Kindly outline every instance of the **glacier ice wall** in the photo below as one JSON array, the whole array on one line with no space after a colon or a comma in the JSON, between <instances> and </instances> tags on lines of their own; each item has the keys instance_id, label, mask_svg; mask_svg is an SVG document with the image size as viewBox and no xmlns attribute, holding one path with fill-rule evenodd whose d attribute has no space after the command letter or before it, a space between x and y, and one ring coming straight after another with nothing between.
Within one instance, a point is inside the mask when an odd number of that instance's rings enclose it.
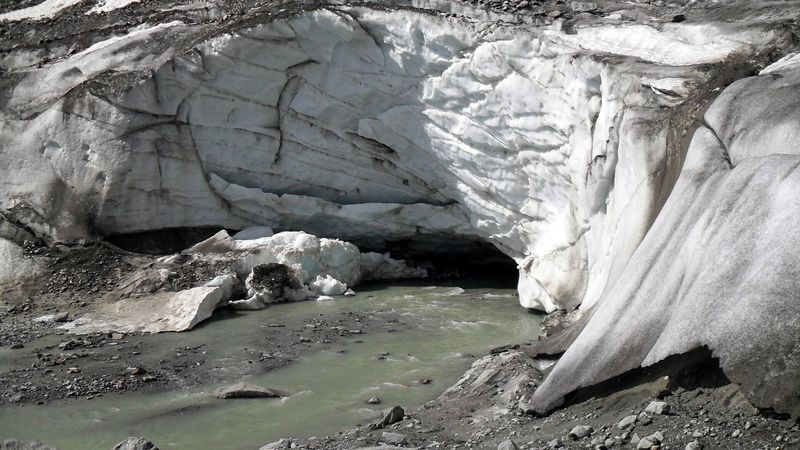
<instances>
[{"instance_id":1,"label":"glacier ice wall","mask_svg":"<svg viewBox=\"0 0 800 450\"><path fill-rule=\"evenodd\" d=\"M331 6L201 39L196 26L177 21L138 26L35 68L15 59L19 79L5 98L0 132L6 145L1 157L8 169L0 181L0 207L31 230L54 241L75 242L101 235L193 226L240 228L261 225L337 237L375 248L388 241L430 236L486 240L519 263L522 305L546 311L592 305L618 277L658 214L678 175L695 116L716 87L739 75L735 63L786 43L786 32L766 25L724 23L647 25L615 22L537 28L476 13L466 16L411 9ZM118 88L128 74L136 74L128 87Z\"/></svg>"},{"instance_id":2,"label":"glacier ice wall","mask_svg":"<svg viewBox=\"0 0 800 450\"><path fill-rule=\"evenodd\" d=\"M799 260L800 236L795 229L800 208L800 146L800 61L795 54L763 70L760 76L742 79L728 87L705 113L705 123L693 137L683 170L670 198L618 281L614 283L592 313L590 319L533 397L535 406L544 412L559 404L567 393L643 366L704 346L710 349L731 381L739 385L753 404L800 417L800 343Z\"/></svg>"}]
</instances>

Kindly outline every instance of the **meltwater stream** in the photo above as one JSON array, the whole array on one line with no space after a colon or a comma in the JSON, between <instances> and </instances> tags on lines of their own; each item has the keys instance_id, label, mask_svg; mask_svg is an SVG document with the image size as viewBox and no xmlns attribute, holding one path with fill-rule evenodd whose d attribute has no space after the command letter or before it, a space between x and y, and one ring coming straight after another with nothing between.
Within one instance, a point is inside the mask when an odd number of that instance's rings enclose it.
<instances>
[{"instance_id":1,"label":"meltwater stream","mask_svg":"<svg viewBox=\"0 0 800 450\"><path fill-rule=\"evenodd\" d=\"M464 354L483 355L493 346L529 340L536 336L540 319L519 307L515 291L508 289L461 289L449 287L388 286L364 286L356 297L326 302L306 302L278 305L234 319L213 321L191 332L159 335L164 351L153 358L161 358L177 346L206 345L209 363L224 366L225 357L255 335L262 334L267 322L297 323L308 318L345 310L368 314L390 310L414 326L401 332L373 332L336 343L330 351L320 351L261 376L249 378L249 382L291 392L291 396L281 399L218 400L212 396L216 385L159 393L133 393L83 400L51 403L45 406L6 407L0 410L0 437L42 441L61 450L109 450L126 436L144 436L163 449L204 449L254 450L265 444L283 437L305 437L330 435L341 429L374 421L382 408L394 405L414 407L434 398L456 381L473 361ZM382 399L382 405L369 405L364 401L374 395ZM241 380L241 374L231 371L225 384ZM424 386L416 381L422 378L433 379L433 383ZM389 354L384 361L375 357L384 353Z\"/></svg>"}]
</instances>

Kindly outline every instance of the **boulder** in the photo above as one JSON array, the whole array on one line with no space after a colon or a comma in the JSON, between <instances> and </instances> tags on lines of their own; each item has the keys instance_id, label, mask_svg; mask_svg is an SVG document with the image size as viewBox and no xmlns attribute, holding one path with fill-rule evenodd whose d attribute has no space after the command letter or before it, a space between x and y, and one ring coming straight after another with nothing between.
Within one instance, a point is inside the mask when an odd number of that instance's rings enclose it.
<instances>
[{"instance_id":1,"label":"boulder","mask_svg":"<svg viewBox=\"0 0 800 450\"><path fill-rule=\"evenodd\" d=\"M669 404L665 402L661 401L654 401L649 403L644 412L656 415L665 415L670 413L671 408Z\"/></svg>"},{"instance_id":2,"label":"boulder","mask_svg":"<svg viewBox=\"0 0 800 450\"><path fill-rule=\"evenodd\" d=\"M513 440L508 439L503 441L498 445L497 450L519 450L519 448Z\"/></svg>"},{"instance_id":3,"label":"boulder","mask_svg":"<svg viewBox=\"0 0 800 450\"><path fill-rule=\"evenodd\" d=\"M569 437L577 440L582 439L592 434L594 430L593 427L585 425L578 425L574 427L568 434Z\"/></svg>"},{"instance_id":4,"label":"boulder","mask_svg":"<svg viewBox=\"0 0 800 450\"><path fill-rule=\"evenodd\" d=\"M405 415L405 412L403 408L399 406L394 406L385 414L381 422L384 425L390 425L402 421Z\"/></svg>"},{"instance_id":5,"label":"boulder","mask_svg":"<svg viewBox=\"0 0 800 450\"><path fill-rule=\"evenodd\" d=\"M210 316L224 299L225 291L222 287L203 286L176 292L166 292L138 297L125 298L108 305L101 305L97 309L59 327L75 334L87 334L99 332L147 333L174 332L189 330Z\"/></svg>"},{"instance_id":6,"label":"boulder","mask_svg":"<svg viewBox=\"0 0 800 450\"><path fill-rule=\"evenodd\" d=\"M215 392L215 396L220 399L254 398L274 398L286 396L286 394L280 391L260 386L245 382L240 382L229 386L218 388Z\"/></svg>"},{"instance_id":7,"label":"boulder","mask_svg":"<svg viewBox=\"0 0 800 450\"><path fill-rule=\"evenodd\" d=\"M617 427L621 429L625 429L633 426L637 420L637 416L635 415L629 415L620 420L620 421L617 425Z\"/></svg>"},{"instance_id":8,"label":"boulder","mask_svg":"<svg viewBox=\"0 0 800 450\"><path fill-rule=\"evenodd\" d=\"M129 437L116 445L112 450L160 450L153 443L141 437Z\"/></svg>"}]
</instances>

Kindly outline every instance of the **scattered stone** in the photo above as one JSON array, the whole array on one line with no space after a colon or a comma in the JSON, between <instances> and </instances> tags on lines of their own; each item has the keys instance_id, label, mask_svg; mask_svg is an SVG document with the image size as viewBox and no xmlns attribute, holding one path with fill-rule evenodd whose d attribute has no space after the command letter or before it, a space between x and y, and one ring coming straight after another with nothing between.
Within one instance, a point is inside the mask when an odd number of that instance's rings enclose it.
<instances>
[{"instance_id":1,"label":"scattered stone","mask_svg":"<svg viewBox=\"0 0 800 450\"><path fill-rule=\"evenodd\" d=\"M10 346L11 349L19 349L24 348L24 345L21 343L15 343Z\"/></svg>"},{"instance_id":2,"label":"scattered stone","mask_svg":"<svg viewBox=\"0 0 800 450\"><path fill-rule=\"evenodd\" d=\"M62 342L58 345L58 349L65 350L69 350L80 347L84 344L83 343L77 340L70 340Z\"/></svg>"},{"instance_id":3,"label":"scattered stone","mask_svg":"<svg viewBox=\"0 0 800 450\"><path fill-rule=\"evenodd\" d=\"M519 448L514 441L508 439L504 441L503 441L498 445L497 450L518 450Z\"/></svg>"},{"instance_id":4,"label":"scattered stone","mask_svg":"<svg viewBox=\"0 0 800 450\"><path fill-rule=\"evenodd\" d=\"M748 421L747 421L744 426L744 429L747 430L748 430L753 427L753 426L752 422Z\"/></svg>"},{"instance_id":5,"label":"scattered stone","mask_svg":"<svg viewBox=\"0 0 800 450\"><path fill-rule=\"evenodd\" d=\"M301 337L300 340L301 343L305 343L312 342L312 340L310 338L306 337Z\"/></svg>"},{"instance_id":6,"label":"scattered stone","mask_svg":"<svg viewBox=\"0 0 800 450\"><path fill-rule=\"evenodd\" d=\"M624 417L617 425L617 427L621 429L625 429L634 425L637 420L637 416L635 415L631 415Z\"/></svg>"},{"instance_id":7,"label":"scattered stone","mask_svg":"<svg viewBox=\"0 0 800 450\"><path fill-rule=\"evenodd\" d=\"M249 398L272 398L285 396L285 393L275 390L244 382L240 382L226 387L220 388L215 391L215 397L222 399Z\"/></svg>"},{"instance_id":8,"label":"scattered stone","mask_svg":"<svg viewBox=\"0 0 800 450\"><path fill-rule=\"evenodd\" d=\"M732 438L737 438L741 436L741 430L737 429L733 431L731 435Z\"/></svg>"},{"instance_id":9,"label":"scattered stone","mask_svg":"<svg viewBox=\"0 0 800 450\"><path fill-rule=\"evenodd\" d=\"M563 445L562 441L558 438L557 438L548 442L548 447L552 449L559 448L561 448Z\"/></svg>"},{"instance_id":10,"label":"scattered stone","mask_svg":"<svg viewBox=\"0 0 800 450\"><path fill-rule=\"evenodd\" d=\"M402 445L406 443L407 439L405 435L400 433L388 432L382 432L381 440L389 444L398 445Z\"/></svg>"},{"instance_id":11,"label":"scattered stone","mask_svg":"<svg viewBox=\"0 0 800 450\"><path fill-rule=\"evenodd\" d=\"M277 323L270 323L269 322L268 327L273 328L278 328L285 327L285 325Z\"/></svg>"},{"instance_id":12,"label":"scattered stone","mask_svg":"<svg viewBox=\"0 0 800 450\"><path fill-rule=\"evenodd\" d=\"M661 432L657 431L651 435L644 438L640 439L636 447L638 449L650 449L655 446L657 446L664 440L664 436Z\"/></svg>"},{"instance_id":13,"label":"scattered stone","mask_svg":"<svg viewBox=\"0 0 800 450\"><path fill-rule=\"evenodd\" d=\"M644 412L656 415L665 415L670 413L671 408L669 404L665 402L659 401L653 401L646 408Z\"/></svg>"},{"instance_id":14,"label":"scattered stone","mask_svg":"<svg viewBox=\"0 0 800 450\"><path fill-rule=\"evenodd\" d=\"M587 12L597 10L598 7L596 3L579 1L573 1L570 5L571 9L576 12Z\"/></svg>"},{"instance_id":15,"label":"scattered stone","mask_svg":"<svg viewBox=\"0 0 800 450\"><path fill-rule=\"evenodd\" d=\"M571 430L568 435L572 439L577 440L582 439L592 434L594 430L591 426L582 425L578 425Z\"/></svg>"},{"instance_id":16,"label":"scattered stone","mask_svg":"<svg viewBox=\"0 0 800 450\"><path fill-rule=\"evenodd\" d=\"M135 367L128 367L125 372L131 375L142 375L146 373L146 372L145 368L133 366Z\"/></svg>"},{"instance_id":17,"label":"scattered stone","mask_svg":"<svg viewBox=\"0 0 800 450\"><path fill-rule=\"evenodd\" d=\"M649 450L653 447L657 445L657 443L649 440L650 439L646 437L639 440L637 446L636 444L636 449L644 449Z\"/></svg>"},{"instance_id":18,"label":"scattered stone","mask_svg":"<svg viewBox=\"0 0 800 450\"><path fill-rule=\"evenodd\" d=\"M77 367L72 367L68 368L68 373L79 373L82 371Z\"/></svg>"},{"instance_id":19,"label":"scattered stone","mask_svg":"<svg viewBox=\"0 0 800 450\"><path fill-rule=\"evenodd\" d=\"M367 401L368 404L380 404L381 402L381 400L376 396L370 397Z\"/></svg>"},{"instance_id":20,"label":"scattered stone","mask_svg":"<svg viewBox=\"0 0 800 450\"><path fill-rule=\"evenodd\" d=\"M503 353L510 350L518 349L520 345L516 344L512 345L510 344L506 344L508 345L504 345L493 348L489 351L490 354L495 355Z\"/></svg>"},{"instance_id":21,"label":"scattered stone","mask_svg":"<svg viewBox=\"0 0 800 450\"><path fill-rule=\"evenodd\" d=\"M432 380L430 379L425 378L418 380L419 384L426 385L428 385L432 383Z\"/></svg>"},{"instance_id":22,"label":"scattered stone","mask_svg":"<svg viewBox=\"0 0 800 450\"><path fill-rule=\"evenodd\" d=\"M702 450L703 448L703 444L698 441L693 441L689 443L685 446L685 450Z\"/></svg>"},{"instance_id":23,"label":"scattered stone","mask_svg":"<svg viewBox=\"0 0 800 450\"><path fill-rule=\"evenodd\" d=\"M402 421L405 415L405 412L403 408L399 406L395 406L389 410L384 417L381 423L384 425L390 425Z\"/></svg>"},{"instance_id":24,"label":"scattered stone","mask_svg":"<svg viewBox=\"0 0 800 450\"><path fill-rule=\"evenodd\" d=\"M116 445L112 450L160 450L153 443L141 437L129 437Z\"/></svg>"},{"instance_id":25,"label":"scattered stone","mask_svg":"<svg viewBox=\"0 0 800 450\"><path fill-rule=\"evenodd\" d=\"M652 419L649 415L644 412L640 412L637 418L637 421L641 423L643 425L648 425L652 423Z\"/></svg>"}]
</instances>

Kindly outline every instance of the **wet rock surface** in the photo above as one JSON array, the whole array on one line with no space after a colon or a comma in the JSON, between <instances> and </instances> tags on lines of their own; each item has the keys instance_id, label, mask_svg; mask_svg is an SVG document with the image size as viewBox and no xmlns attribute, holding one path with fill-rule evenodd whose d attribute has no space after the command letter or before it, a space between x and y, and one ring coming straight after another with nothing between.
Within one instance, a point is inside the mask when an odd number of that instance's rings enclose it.
<instances>
[{"instance_id":1,"label":"wet rock surface","mask_svg":"<svg viewBox=\"0 0 800 450\"><path fill-rule=\"evenodd\" d=\"M216 390L214 395L220 399L258 398L274 398L286 396L286 393L269 388L244 382L235 383L235 384L220 388Z\"/></svg>"}]
</instances>

